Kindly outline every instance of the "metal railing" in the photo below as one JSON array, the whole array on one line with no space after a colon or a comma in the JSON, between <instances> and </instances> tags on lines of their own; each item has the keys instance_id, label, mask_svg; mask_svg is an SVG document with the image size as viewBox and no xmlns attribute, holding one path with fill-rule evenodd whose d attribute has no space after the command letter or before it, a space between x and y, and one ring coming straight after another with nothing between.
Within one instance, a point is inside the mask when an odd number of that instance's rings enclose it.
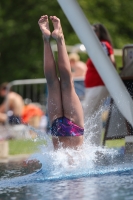
<instances>
[{"instance_id":1,"label":"metal railing","mask_svg":"<svg viewBox=\"0 0 133 200\"><path fill-rule=\"evenodd\" d=\"M43 109L44 111L46 106L47 100L47 82L45 78L40 78L42 79L29 79L19 80L15 80L9 83L8 82L7 89L7 96L10 90L11 90L21 95L22 97L26 102L27 98L30 101L34 103L39 103ZM75 89L78 95L81 100L84 98L84 78L80 77L78 78L74 78L74 81ZM7 112L9 107L8 104L8 100L7 102Z\"/></svg>"},{"instance_id":2,"label":"metal railing","mask_svg":"<svg viewBox=\"0 0 133 200\"><path fill-rule=\"evenodd\" d=\"M32 102L39 102L40 104L45 103L42 100L43 97L43 100L46 93L45 90L46 92L46 80L45 78L43 79L31 79L19 80L15 80L9 83L7 87L8 89L7 95L9 91L12 90L16 92L21 95L24 99L28 98L32 100Z\"/></svg>"},{"instance_id":3,"label":"metal railing","mask_svg":"<svg viewBox=\"0 0 133 200\"><path fill-rule=\"evenodd\" d=\"M80 44L73 45L75 46L67 45L66 46L67 52L80 53L86 53L87 55L87 53L86 49L84 45L79 43ZM117 56L122 56L122 49L114 49L114 55ZM52 50L54 52L58 51L57 50L57 45L54 43L51 44Z\"/></svg>"},{"instance_id":4,"label":"metal railing","mask_svg":"<svg viewBox=\"0 0 133 200\"><path fill-rule=\"evenodd\" d=\"M25 101L25 99L29 99L34 103L39 103L44 111L46 110L47 100L47 82L45 78L41 79L33 79L19 80L15 80L9 83L7 87L8 88L7 95L10 90L12 90L16 92L22 96ZM119 139L119 137L125 137L127 134L125 129L126 127L124 123L122 127L124 131L125 130L123 135L123 131L119 131L116 126L112 126L112 122L111 124L111 128L109 128L109 130L104 139L104 141L110 139L116 139L116 135ZM76 92L82 102L83 98L84 99L85 90L84 83L84 79L79 77L80 78L74 78L74 84ZM116 116L116 113L117 109L115 107L114 112ZM7 112L9 108L8 104L8 100L7 102ZM118 120L120 116L117 116L117 118ZM113 130L111 129L114 128ZM122 116L121 117L122 119Z\"/></svg>"}]
</instances>

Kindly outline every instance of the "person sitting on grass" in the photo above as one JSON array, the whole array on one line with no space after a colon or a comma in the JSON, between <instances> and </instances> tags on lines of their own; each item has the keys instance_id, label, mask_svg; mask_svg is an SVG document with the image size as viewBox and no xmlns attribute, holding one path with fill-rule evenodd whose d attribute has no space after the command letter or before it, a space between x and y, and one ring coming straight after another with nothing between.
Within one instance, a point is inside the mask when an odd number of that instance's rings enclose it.
<instances>
[{"instance_id":1,"label":"person sitting on grass","mask_svg":"<svg viewBox=\"0 0 133 200\"><path fill-rule=\"evenodd\" d=\"M65 148L69 147L75 149L82 146L83 142L84 126L83 116L83 112L81 104L79 99L75 91L73 80L71 72L71 68L69 59L66 48L65 43L64 37L60 21L60 19L55 16L49 16L53 24L54 30L51 34L49 27L48 15L42 15L38 22L40 28L43 36L44 46L44 70L45 76L47 80L48 92L48 113L50 121L51 127L51 131L53 144L55 149L57 149L61 147ZM58 66L60 77L59 79L56 72L56 66L50 44L50 39L51 35L57 42L58 56Z\"/></svg>"},{"instance_id":2,"label":"person sitting on grass","mask_svg":"<svg viewBox=\"0 0 133 200\"><path fill-rule=\"evenodd\" d=\"M3 101L0 105L0 123L5 124L7 122L12 125L19 124L21 124L22 121L21 120L24 104L23 98L17 93L10 90L8 93L8 83L5 82L0 85L0 97L4 98L3 99Z\"/></svg>"}]
</instances>

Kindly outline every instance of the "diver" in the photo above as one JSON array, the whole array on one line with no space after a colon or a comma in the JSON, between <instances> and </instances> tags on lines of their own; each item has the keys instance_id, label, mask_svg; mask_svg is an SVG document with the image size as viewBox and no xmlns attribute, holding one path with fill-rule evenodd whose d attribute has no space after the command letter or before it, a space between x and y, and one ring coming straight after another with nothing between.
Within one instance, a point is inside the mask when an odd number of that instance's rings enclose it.
<instances>
[{"instance_id":1,"label":"diver","mask_svg":"<svg viewBox=\"0 0 133 200\"><path fill-rule=\"evenodd\" d=\"M77 149L82 146L83 142L84 127L83 112L81 104L79 99L75 91L73 80L71 72L71 68L69 59L66 48L65 43L64 37L60 21L60 19L55 16L49 16L53 24L54 30L51 34L49 27L48 15L42 15L38 22L42 33L44 44L44 73L47 80L48 92L48 113L51 126L52 142L53 140L54 149L57 149L61 147L65 148L69 147L70 148ZM58 69L60 78L58 78L55 61L53 55L50 44L50 39L51 35L57 42L58 56Z\"/></svg>"}]
</instances>

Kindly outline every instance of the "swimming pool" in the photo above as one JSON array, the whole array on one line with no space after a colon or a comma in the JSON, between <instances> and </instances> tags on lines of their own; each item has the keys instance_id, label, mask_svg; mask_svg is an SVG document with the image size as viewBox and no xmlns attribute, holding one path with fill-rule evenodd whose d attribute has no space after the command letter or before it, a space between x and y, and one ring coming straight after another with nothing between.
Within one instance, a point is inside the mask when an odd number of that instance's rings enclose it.
<instances>
[{"instance_id":1,"label":"swimming pool","mask_svg":"<svg viewBox=\"0 0 133 200\"><path fill-rule=\"evenodd\" d=\"M117 150L111 149L102 149L101 147L87 146L85 145L83 150L78 152L73 151L60 149L59 151L55 152L51 148L45 146L40 148L40 152L31 156L31 158L27 161L4 163L0 163L0 199L4 199L35 200L43 200L70 199L75 200L80 199L86 200L91 199L98 200L109 199L107 200L115 199L119 200L126 199L132 199L133 193L132 186L133 188L133 156L129 154L129 155L120 154ZM71 162L68 163L70 157ZM73 156L73 160L71 159Z\"/></svg>"},{"instance_id":2,"label":"swimming pool","mask_svg":"<svg viewBox=\"0 0 133 200\"><path fill-rule=\"evenodd\" d=\"M15 200L19 199L20 200L69 200L92 200L113 200L132 199L133 193L132 187L133 185L133 154L124 154L123 149L112 149L97 147L89 142L94 134L95 126L95 118L90 120L89 121L89 134L85 130L85 138L83 147L77 151L76 150L59 148L61 149L54 151L51 139L51 136L48 135L36 130L38 136L35 140L35 142L39 140L45 139L47 143L39 145L39 151L31 156L28 160L22 160L18 162L0 163L0 199L4 200L9 199Z\"/></svg>"}]
</instances>

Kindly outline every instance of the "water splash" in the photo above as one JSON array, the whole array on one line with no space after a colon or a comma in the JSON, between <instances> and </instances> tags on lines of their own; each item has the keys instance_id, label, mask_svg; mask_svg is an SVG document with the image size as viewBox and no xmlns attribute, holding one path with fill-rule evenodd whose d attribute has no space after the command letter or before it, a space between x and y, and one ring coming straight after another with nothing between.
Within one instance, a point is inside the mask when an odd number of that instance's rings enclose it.
<instances>
[{"instance_id":1,"label":"water splash","mask_svg":"<svg viewBox=\"0 0 133 200\"><path fill-rule=\"evenodd\" d=\"M34 173L29 175L23 176L18 177L6 180L1 180L0 183L1 187L14 187L22 185L32 184L36 182L40 182L52 180L69 179L84 177L103 175L113 173L121 173L129 170L133 170L133 163L130 158L130 162L125 160L125 158L121 157L118 151L114 149L109 149L101 147L91 143L91 139L94 134L94 130L96 127L96 119L101 111L101 109L97 114L86 121L85 126L90 127L85 131L84 142L83 147L78 149L79 150L69 149L70 148L65 149L61 148L55 151L54 150L51 138L49 134L44 133L39 130L37 130L30 126L28 126L29 130L35 131L38 137L34 141L45 139L48 143L40 146L39 147L39 153L34 154L26 161L34 160L38 160L42 165L41 169Z\"/></svg>"},{"instance_id":2,"label":"water splash","mask_svg":"<svg viewBox=\"0 0 133 200\"><path fill-rule=\"evenodd\" d=\"M47 146L42 146L40 152L31 156L27 162L35 159L39 161L42 165L41 169L34 173L23 176L2 180L0 181L1 189L6 187L11 188L21 187L26 185L30 185L35 183L39 183L47 181L53 181L69 179L75 179L83 177L102 176L100 175L121 174L129 171L133 171L133 160L131 163L131 159L127 161L125 159L121 160L121 158L117 151L114 150L104 149L100 147L92 146L88 146L84 145L82 149L80 149L77 151L69 149L62 149L62 148L56 151L52 150L49 151L49 147L48 149Z\"/></svg>"}]
</instances>

